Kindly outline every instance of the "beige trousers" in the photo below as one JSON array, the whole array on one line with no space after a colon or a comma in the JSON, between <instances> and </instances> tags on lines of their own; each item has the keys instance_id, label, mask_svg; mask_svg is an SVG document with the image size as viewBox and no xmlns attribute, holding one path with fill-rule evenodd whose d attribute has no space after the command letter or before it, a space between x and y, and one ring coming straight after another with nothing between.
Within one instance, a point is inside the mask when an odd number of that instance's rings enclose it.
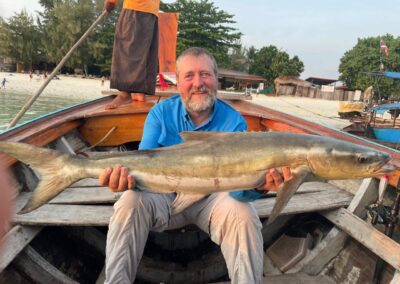
<instances>
[{"instance_id":1,"label":"beige trousers","mask_svg":"<svg viewBox=\"0 0 400 284\"><path fill-rule=\"evenodd\" d=\"M262 226L254 206L250 203L241 202L234 199L227 193L215 193L196 203L179 214L170 216L170 205L175 198L175 194L156 194L143 191L126 190L114 206L114 213L110 221L106 249L106 283L133 283L144 248L150 230L155 231L161 231L179 228L188 224L196 224L200 229L209 234L211 240L220 246L227 265L228 270L232 283L241 283L245 284L256 283L261 283L263 263L263 241L261 233Z\"/></svg>"}]
</instances>

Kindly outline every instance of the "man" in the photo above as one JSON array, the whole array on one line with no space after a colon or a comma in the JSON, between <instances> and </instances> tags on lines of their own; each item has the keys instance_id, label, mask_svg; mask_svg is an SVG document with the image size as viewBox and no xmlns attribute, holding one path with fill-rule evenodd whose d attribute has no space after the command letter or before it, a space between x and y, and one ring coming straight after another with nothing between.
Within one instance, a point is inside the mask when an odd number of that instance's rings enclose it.
<instances>
[{"instance_id":1,"label":"man","mask_svg":"<svg viewBox=\"0 0 400 284\"><path fill-rule=\"evenodd\" d=\"M266 183L258 189L228 193L214 193L195 203L181 213L170 216L170 206L177 194L157 194L141 191L125 190L135 188L135 179L128 174L128 168L118 165L104 171L99 178L100 183L108 186L114 191L125 191L119 200L114 205L114 213L110 221L106 252L106 283L132 283L135 277L138 265L150 230L159 231L178 228L190 224L195 224L209 235L214 242L220 245L226 262L232 283L261 283L263 262L263 242L261 232L262 225L252 204L243 201L250 201L262 196L265 191L276 190L279 185L291 176L289 168L283 168L283 176L275 169L271 169L266 176ZM182 142L179 133L183 131L243 131L247 129L246 122L239 113L221 100L216 99L217 85L217 66L214 58L206 50L199 48L190 48L180 55L176 63L177 84L180 95L168 99L154 106L149 113L145 123L143 136L139 149L149 149L172 145Z\"/></svg>"},{"instance_id":2,"label":"man","mask_svg":"<svg viewBox=\"0 0 400 284\"><path fill-rule=\"evenodd\" d=\"M158 57L158 22L159 0L125 0L123 6L116 28L112 61L110 87L119 90L119 94L110 104L106 105L105 109L113 109L123 104L130 103L132 100L145 101L145 94L154 95L155 91ZM104 8L110 13L115 7L117 0L105 0Z\"/></svg>"}]
</instances>

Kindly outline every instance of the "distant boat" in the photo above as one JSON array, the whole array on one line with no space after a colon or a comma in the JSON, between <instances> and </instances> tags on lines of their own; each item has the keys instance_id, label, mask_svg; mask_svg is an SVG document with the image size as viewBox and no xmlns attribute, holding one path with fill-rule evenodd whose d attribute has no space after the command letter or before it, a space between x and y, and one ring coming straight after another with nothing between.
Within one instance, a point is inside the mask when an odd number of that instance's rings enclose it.
<instances>
[{"instance_id":1,"label":"distant boat","mask_svg":"<svg viewBox=\"0 0 400 284\"><path fill-rule=\"evenodd\" d=\"M396 144L400 143L400 125L396 122L400 112L400 103L392 103L390 104L385 104L374 107L370 109L371 116L370 125L374 135L377 140L389 143L396 143ZM390 113L390 119L378 118L377 113L382 115L386 113Z\"/></svg>"}]
</instances>

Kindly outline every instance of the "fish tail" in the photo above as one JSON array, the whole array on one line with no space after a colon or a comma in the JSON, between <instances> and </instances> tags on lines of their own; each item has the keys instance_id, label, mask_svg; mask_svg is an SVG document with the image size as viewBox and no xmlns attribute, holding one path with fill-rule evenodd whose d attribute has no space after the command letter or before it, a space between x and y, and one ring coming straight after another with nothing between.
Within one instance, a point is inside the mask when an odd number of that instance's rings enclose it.
<instances>
[{"instance_id":1,"label":"fish tail","mask_svg":"<svg viewBox=\"0 0 400 284\"><path fill-rule=\"evenodd\" d=\"M28 165L39 173L41 177L41 179L37 187L34 191L31 198L24 207L18 214L25 214L43 205L56 196L72 184L80 179L84 178L85 159L63 153L53 150L34 146L29 144L13 142L0 142L0 151L5 153Z\"/></svg>"}]
</instances>

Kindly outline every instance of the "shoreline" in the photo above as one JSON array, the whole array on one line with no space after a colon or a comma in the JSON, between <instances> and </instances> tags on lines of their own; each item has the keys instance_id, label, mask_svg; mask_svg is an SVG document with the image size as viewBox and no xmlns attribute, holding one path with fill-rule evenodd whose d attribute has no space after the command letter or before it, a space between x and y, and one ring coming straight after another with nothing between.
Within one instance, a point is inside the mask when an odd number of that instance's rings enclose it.
<instances>
[{"instance_id":1,"label":"shoreline","mask_svg":"<svg viewBox=\"0 0 400 284\"><path fill-rule=\"evenodd\" d=\"M279 111L318 123L336 129L341 129L351 123L347 120L338 117L338 111L339 101L334 101L301 97L282 96L278 97L252 94L252 98L251 102ZM71 75L59 75L59 80L53 79L44 90L40 97L55 97L66 98L77 101L85 101L97 98L104 97L103 92L111 93L116 90L110 89L110 81L106 80L102 86L100 78L82 78ZM46 80L42 77L39 77L35 74L31 80L28 73L12 73L0 72L0 80L7 79L5 92L11 95L14 93L25 94L28 96L33 96ZM0 91L4 93L4 89Z\"/></svg>"}]
</instances>

